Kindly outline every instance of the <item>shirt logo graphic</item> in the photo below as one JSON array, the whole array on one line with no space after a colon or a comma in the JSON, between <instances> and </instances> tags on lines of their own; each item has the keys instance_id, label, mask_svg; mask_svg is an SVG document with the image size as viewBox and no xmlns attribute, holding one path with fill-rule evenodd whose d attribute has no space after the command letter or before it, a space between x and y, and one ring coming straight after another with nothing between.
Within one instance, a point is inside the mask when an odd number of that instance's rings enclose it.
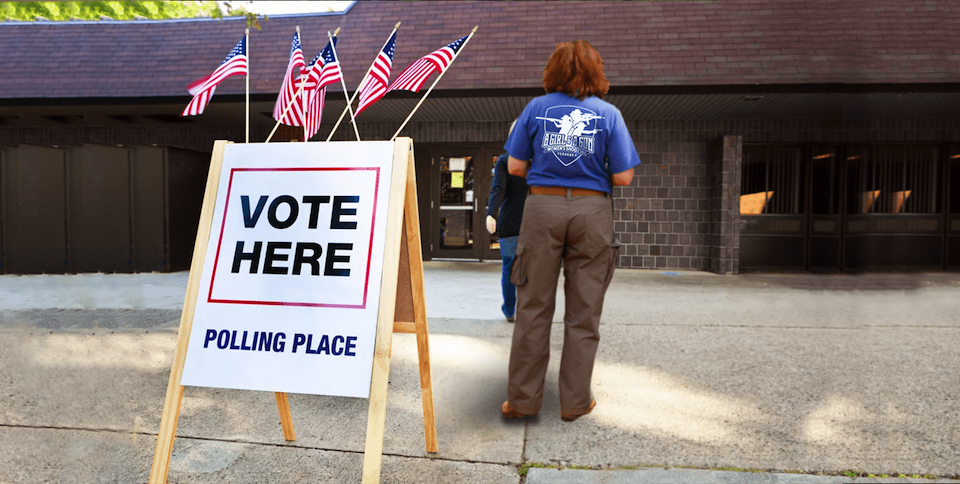
<instances>
[{"instance_id":1,"label":"shirt logo graphic","mask_svg":"<svg viewBox=\"0 0 960 484\"><path fill-rule=\"evenodd\" d=\"M595 134L602 130L597 125L596 120L604 118L589 110L575 106L554 106L546 109L545 116L535 118L544 122L544 134L542 142L542 149L546 152L552 153L562 165L569 166L585 154L593 154L595 150Z\"/></svg>"}]
</instances>

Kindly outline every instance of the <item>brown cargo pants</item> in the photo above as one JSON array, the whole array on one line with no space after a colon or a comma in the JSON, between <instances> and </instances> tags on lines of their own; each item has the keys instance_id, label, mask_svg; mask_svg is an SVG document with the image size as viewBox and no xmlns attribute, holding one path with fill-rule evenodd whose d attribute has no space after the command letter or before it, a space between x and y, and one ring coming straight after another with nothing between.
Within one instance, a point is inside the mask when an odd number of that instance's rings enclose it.
<instances>
[{"instance_id":1,"label":"brown cargo pants","mask_svg":"<svg viewBox=\"0 0 960 484\"><path fill-rule=\"evenodd\" d=\"M559 386L561 413L579 416L587 411L591 403L591 378L599 340L599 325L605 292L612 277L619 244L614 239L610 196L581 196L529 195L526 200L520 235L511 280L517 287L517 311L509 364L508 397L515 410L525 414L537 414L541 407L550 349L550 332L554 311L559 272L562 263L565 279L564 339L559 374Z\"/></svg>"}]
</instances>

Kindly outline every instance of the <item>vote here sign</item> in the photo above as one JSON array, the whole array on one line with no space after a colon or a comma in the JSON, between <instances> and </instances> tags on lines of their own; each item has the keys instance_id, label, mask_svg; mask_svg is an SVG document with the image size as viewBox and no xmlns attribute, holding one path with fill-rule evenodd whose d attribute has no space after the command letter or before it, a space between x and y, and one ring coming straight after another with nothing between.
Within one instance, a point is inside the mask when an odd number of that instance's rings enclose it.
<instances>
[{"instance_id":1,"label":"vote here sign","mask_svg":"<svg viewBox=\"0 0 960 484\"><path fill-rule=\"evenodd\" d=\"M394 148L393 142L339 142L323 143L226 144L217 195L182 380L184 385L344 396L367 397L369 393L384 252L386 217Z\"/></svg>"}]
</instances>

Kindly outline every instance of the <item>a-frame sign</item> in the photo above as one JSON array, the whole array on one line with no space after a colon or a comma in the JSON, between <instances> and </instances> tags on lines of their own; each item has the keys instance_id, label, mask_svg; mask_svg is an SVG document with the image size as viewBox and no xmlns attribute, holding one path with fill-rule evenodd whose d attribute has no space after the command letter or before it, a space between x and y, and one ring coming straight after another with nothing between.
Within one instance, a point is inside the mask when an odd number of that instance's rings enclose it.
<instances>
[{"instance_id":1,"label":"a-frame sign","mask_svg":"<svg viewBox=\"0 0 960 484\"><path fill-rule=\"evenodd\" d=\"M274 391L285 440L296 440L286 392L370 398L362 482L379 482L393 332L416 333L427 453L437 452L413 148L410 137L390 141L318 143L239 144L217 141L214 147L181 322L149 482L165 484L185 385Z\"/></svg>"}]
</instances>

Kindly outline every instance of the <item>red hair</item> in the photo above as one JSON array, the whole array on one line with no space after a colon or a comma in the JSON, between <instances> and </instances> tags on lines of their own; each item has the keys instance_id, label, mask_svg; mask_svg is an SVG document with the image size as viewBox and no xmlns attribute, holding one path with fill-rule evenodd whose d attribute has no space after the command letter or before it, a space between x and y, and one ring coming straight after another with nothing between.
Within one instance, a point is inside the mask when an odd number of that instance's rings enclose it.
<instances>
[{"instance_id":1,"label":"red hair","mask_svg":"<svg viewBox=\"0 0 960 484\"><path fill-rule=\"evenodd\" d=\"M603 69L603 61L598 51L586 41L582 40L571 42L563 42L557 45L544 70L543 86L547 93L562 92L582 100L587 97L593 95L601 98L608 92L610 83L606 80Z\"/></svg>"}]
</instances>

